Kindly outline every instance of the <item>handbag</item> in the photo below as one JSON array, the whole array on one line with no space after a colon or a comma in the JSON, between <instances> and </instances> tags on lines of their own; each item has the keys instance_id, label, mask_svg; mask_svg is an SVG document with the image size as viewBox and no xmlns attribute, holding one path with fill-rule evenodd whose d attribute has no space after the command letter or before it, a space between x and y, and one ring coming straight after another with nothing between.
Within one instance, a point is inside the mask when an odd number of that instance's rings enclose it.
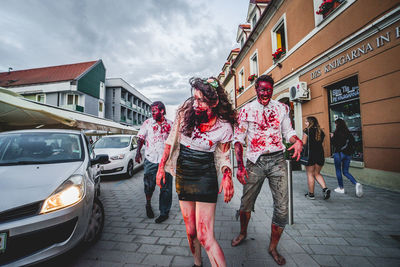
<instances>
[{"instance_id":1,"label":"handbag","mask_svg":"<svg viewBox=\"0 0 400 267\"><path fill-rule=\"evenodd\" d=\"M308 131L307 146L305 150L304 146L300 156L299 163L303 165L307 166L309 162L309 142L310 144L309 140L310 136L309 135L309 129L306 130Z\"/></svg>"}]
</instances>

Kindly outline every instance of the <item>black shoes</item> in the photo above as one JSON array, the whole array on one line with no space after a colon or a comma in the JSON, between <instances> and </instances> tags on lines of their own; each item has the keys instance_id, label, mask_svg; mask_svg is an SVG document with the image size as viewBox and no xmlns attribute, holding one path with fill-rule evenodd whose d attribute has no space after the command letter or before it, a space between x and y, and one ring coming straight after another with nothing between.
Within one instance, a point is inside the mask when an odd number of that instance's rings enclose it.
<instances>
[{"instance_id":1,"label":"black shoes","mask_svg":"<svg viewBox=\"0 0 400 267\"><path fill-rule=\"evenodd\" d=\"M167 215L160 215L159 217L155 219L156 224L157 223L161 223L169 218L169 216Z\"/></svg>"},{"instance_id":2,"label":"black shoes","mask_svg":"<svg viewBox=\"0 0 400 267\"><path fill-rule=\"evenodd\" d=\"M151 205L146 205L146 213L148 218L154 218L154 215Z\"/></svg>"},{"instance_id":3,"label":"black shoes","mask_svg":"<svg viewBox=\"0 0 400 267\"><path fill-rule=\"evenodd\" d=\"M330 189L326 188L324 188L323 191L323 195L325 200L329 199L330 197L330 193L331 193Z\"/></svg>"}]
</instances>

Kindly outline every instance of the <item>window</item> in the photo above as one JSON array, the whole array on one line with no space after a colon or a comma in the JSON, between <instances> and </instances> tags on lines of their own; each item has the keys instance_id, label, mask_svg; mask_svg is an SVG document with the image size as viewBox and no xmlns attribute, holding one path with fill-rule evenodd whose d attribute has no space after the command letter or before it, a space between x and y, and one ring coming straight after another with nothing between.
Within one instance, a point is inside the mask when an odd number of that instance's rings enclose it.
<instances>
[{"instance_id":1,"label":"window","mask_svg":"<svg viewBox=\"0 0 400 267\"><path fill-rule=\"evenodd\" d=\"M79 104L78 99L79 101L79 96L74 94L68 94L67 97L67 105L77 105Z\"/></svg>"},{"instance_id":2,"label":"window","mask_svg":"<svg viewBox=\"0 0 400 267\"><path fill-rule=\"evenodd\" d=\"M242 37L240 41L240 43L241 49L244 45L244 37Z\"/></svg>"},{"instance_id":3,"label":"window","mask_svg":"<svg viewBox=\"0 0 400 267\"><path fill-rule=\"evenodd\" d=\"M239 85L240 87L244 87L244 70L243 67L239 74Z\"/></svg>"},{"instance_id":4,"label":"window","mask_svg":"<svg viewBox=\"0 0 400 267\"><path fill-rule=\"evenodd\" d=\"M258 55L257 51L255 52L254 52L250 59L250 73L253 74L257 75L258 77Z\"/></svg>"},{"instance_id":5,"label":"window","mask_svg":"<svg viewBox=\"0 0 400 267\"><path fill-rule=\"evenodd\" d=\"M257 14L254 14L254 15L251 20L252 28L253 31L254 29L254 28L257 22Z\"/></svg>"},{"instance_id":6,"label":"window","mask_svg":"<svg viewBox=\"0 0 400 267\"><path fill-rule=\"evenodd\" d=\"M99 102L99 112L103 112L103 102Z\"/></svg>"},{"instance_id":7,"label":"window","mask_svg":"<svg viewBox=\"0 0 400 267\"><path fill-rule=\"evenodd\" d=\"M352 155L352 159L358 161L363 161L362 133L359 95L358 76L354 76L341 81L327 87L329 98L328 102L329 106L329 112L330 132L334 132L335 128L335 120L339 118L343 119L346 123L349 130L355 138L356 145L354 154Z\"/></svg>"},{"instance_id":8,"label":"window","mask_svg":"<svg viewBox=\"0 0 400 267\"><path fill-rule=\"evenodd\" d=\"M115 98L115 89L113 89L112 93L112 97Z\"/></svg>"},{"instance_id":9,"label":"window","mask_svg":"<svg viewBox=\"0 0 400 267\"><path fill-rule=\"evenodd\" d=\"M332 13L341 5L345 2L347 1L345 0L337 0L333 1L321 0L313 0L314 7L314 11L315 25L319 24Z\"/></svg>"},{"instance_id":10,"label":"window","mask_svg":"<svg viewBox=\"0 0 400 267\"><path fill-rule=\"evenodd\" d=\"M45 103L45 94L40 94L36 95L36 101L41 103Z\"/></svg>"},{"instance_id":11,"label":"window","mask_svg":"<svg viewBox=\"0 0 400 267\"><path fill-rule=\"evenodd\" d=\"M273 28L271 32L272 42L272 52L275 53L278 49L282 49L284 53L288 50L287 43L287 37L286 32L287 34L286 26L285 17L286 19L285 13L280 20L278 22Z\"/></svg>"}]
</instances>

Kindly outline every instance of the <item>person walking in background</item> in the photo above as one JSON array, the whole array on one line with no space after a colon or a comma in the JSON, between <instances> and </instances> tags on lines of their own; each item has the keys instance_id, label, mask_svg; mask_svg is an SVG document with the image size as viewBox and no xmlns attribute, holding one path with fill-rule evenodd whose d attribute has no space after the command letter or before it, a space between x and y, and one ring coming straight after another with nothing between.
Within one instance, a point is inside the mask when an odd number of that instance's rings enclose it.
<instances>
[{"instance_id":1,"label":"person walking in background","mask_svg":"<svg viewBox=\"0 0 400 267\"><path fill-rule=\"evenodd\" d=\"M284 257L278 253L277 248L279 241L288 220L288 192L287 167L284 156L285 147L283 143L283 138L293 144L288 150L294 150L293 158L298 161L303 147L302 141L297 137L295 132L292 127L289 115L290 110L288 106L278 101L272 99L274 82L273 78L268 75L262 75L255 81L255 87L257 99L245 105L241 110L239 114L237 127L235 127L234 144L238 167L237 174L237 178L243 185L243 193L239 212L241 229L239 235L232 240L231 246L239 246L247 236L247 227L258 196L265 180L268 180L273 199L273 214L271 226L271 234L268 252L278 265L283 265L287 262ZM245 168L243 157L243 145L247 142L247 150L246 154L247 160Z\"/></svg>"},{"instance_id":2,"label":"person walking in background","mask_svg":"<svg viewBox=\"0 0 400 267\"><path fill-rule=\"evenodd\" d=\"M194 258L194 266L202 266L201 257L201 245L205 249L212 266L227 266L224 254L214 235L215 212L218 193L224 192L224 201L229 203L234 193L232 178L232 171L229 153L230 149L230 144L233 138L233 126L235 122L235 114L223 88L214 77L208 79L191 78L190 82L193 92L191 97L179 108L171 133L166 142L163 156L157 174L157 183L162 189L162 181L165 176L165 170L171 172L176 178L176 191L178 195L181 210L186 228L189 245ZM221 187L218 191L218 172L222 177Z\"/></svg>"},{"instance_id":3,"label":"person walking in background","mask_svg":"<svg viewBox=\"0 0 400 267\"><path fill-rule=\"evenodd\" d=\"M325 135L321 129L317 119L312 116L306 117L305 123L306 127L303 132L303 138L302 140L305 145L306 149L309 148L309 159L308 164L309 165L305 166L308 180L308 193L304 195L309 199L315 199L314 191L315 183L315 179L319 183L322 189L324 199L329 199L331 191L327 187L324 179L320 172L324 164L325 159L324 154L323 146L322 146Z\"/></svg>"},{"instance_id":4,"label":"person walking in background","mask_svg":"<svg viewBox=\"0 0 400 267\"><path fill-rule=\"evenodd\" d=\"M360 198L363 194L363 189L361 184L357 182L355 178L349 173L349 168L351 159L351 155L354 153L355 141L353 136L350 132L344 120L339 118L335 120L335 124L336 128L334 132L335 133L331 133L331 144L333 145L334 155L333 153L336 173L337 178L339 187L337 187L334 191L338 193L345 193L343 183L342 174L348 178L355 186L356 196Z\"/></svg>"},{"instance_id":5,"label":"person walking in background","mask_svg":"<svg viewBox=\"0 0 400 267\"><path fill-rule=\"evenodd\" d=\"M141 149L144 143L145 145L144 178L143 177L144 184L144 190L146 198L146 214L148 218L154 218L154 213L151 206L151 199L155 189L158 166L163 153L165 141L170 133L172 122L165 118L166 111L165 110L165 105L160 101L156 101L151 106L152 114L152 118L146 120L141 127L138 136L138 145L135 160L138 164L142 161ZM159 204L160 216L155 221L156 223L160 223L168 219L170 210L172 203L172 176L167 172L166 177L165 184L160 191L159 200Z\"/></svg>"}]
</instances>

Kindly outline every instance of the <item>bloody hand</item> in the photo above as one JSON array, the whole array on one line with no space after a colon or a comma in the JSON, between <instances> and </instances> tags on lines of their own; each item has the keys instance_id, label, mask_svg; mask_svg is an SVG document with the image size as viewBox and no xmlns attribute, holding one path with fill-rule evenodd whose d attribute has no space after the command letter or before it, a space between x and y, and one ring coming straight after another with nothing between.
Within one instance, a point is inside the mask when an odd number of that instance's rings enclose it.
<instances>
[{"instance_id":1,"label":"bloody hand","mask_svg":"<svg viewBox=\"0 0 400 267\"><path fill-rule=\"evenodd\" d=\"M161 188L162 188L161 179L163 182L164 185L165 183L165 174L164 165L163 167L160 163L156 176L156 184Z\"/></svg>"},{"instance_id":2,"label":"bloody hand","mask_svg":"<svg viewBox=\"0 0 400 267\"><path fill-rule=\"evenodd\" d=\"M219 192L220 194L224 189L224 201L227 203L231 200L234 194L234 189L232 179L232 174L230 169L229 168L225 168Z\"/></svg>"},{"instance_id":3,"label":"bloody hand","mask_svg":"<svg viewBox=\"0 0 400 267\"><path fill-rule=\"evenodd\" d=\"M301 140L297 138L296 139L295 143L287 150L291 150L294 149L294 152L292 158L295 158L297 162L300 158L300 155L303 148L303 144Z\"/></svg>"},{"instance_id":4,"label":"bloody hand","mask_svg":"<svg viewBox=\"0 0 400 267\"><path fill-rule=\"evenodd\" d=\"M142 160L142 156L139 150L138 150L135 157L135 161L138 163L140 163Z\"/></svg>"},{"instance_id":5,"label":"bloody hand","mask_svg":"<svg viewBox=\"0 0 400 267\"><path fill-rule=\"evenodd\" d=\"M248 175L246 170L242 162L240 165L238 162L238 168L237 173L236 175L238 180L241 184L245 185L247 182L245 178L249 179L248 178Z\"/></svg>"}]
</instances>

